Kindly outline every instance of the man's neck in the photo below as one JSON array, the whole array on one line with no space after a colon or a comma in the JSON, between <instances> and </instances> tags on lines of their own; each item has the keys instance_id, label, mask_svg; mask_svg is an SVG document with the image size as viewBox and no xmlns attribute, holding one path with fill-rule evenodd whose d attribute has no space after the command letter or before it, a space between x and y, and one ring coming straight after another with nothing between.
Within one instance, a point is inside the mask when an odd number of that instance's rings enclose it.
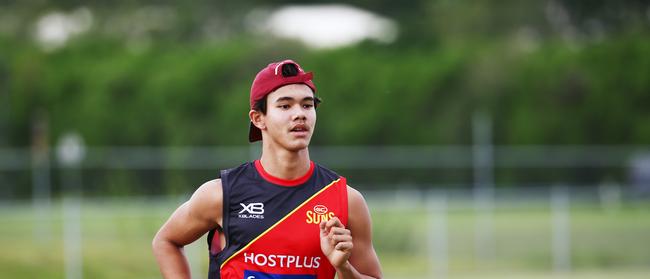
<instances>
[{"instance_id":1,"label":"man's neck","mask_svg":"<svg viewBox=\"0 0 650 279\"><path fill-rule=\"evenodd\" d=\"M264 148L260 161L265 171L275 177L288 180L291 180L299 178L306 174L309 170L310 166L310 161L308 149L306 148L296 152L280 149Z\"/></svg>"}]
</instances>

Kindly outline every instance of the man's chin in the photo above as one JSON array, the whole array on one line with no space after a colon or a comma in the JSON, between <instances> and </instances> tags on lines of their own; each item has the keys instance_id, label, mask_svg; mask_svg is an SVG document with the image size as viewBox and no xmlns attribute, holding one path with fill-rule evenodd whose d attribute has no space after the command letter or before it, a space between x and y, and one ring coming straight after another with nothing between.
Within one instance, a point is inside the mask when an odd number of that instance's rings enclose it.
<instances>
[{"instance_id":1,"label":"man's chin","mask_svg":"<svg viewBox=\"0 0 650 279\"><path fill-rule=\"evenodd\" d=\"M296 152L302 150L306 149L308 147L310 140L308 139L298 139L291 141L286 148L290 151Z\"/></svg>"}]
</instances>

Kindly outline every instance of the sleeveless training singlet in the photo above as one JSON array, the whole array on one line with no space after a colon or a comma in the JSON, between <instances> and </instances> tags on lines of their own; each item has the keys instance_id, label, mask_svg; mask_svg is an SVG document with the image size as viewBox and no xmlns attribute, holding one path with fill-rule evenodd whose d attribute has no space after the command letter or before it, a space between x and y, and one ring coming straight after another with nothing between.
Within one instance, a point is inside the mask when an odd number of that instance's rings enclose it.
<instances>
[{"instance_id":1,"label":"sleeveless training singlet","mask_svg":"<svg viewBox=\"0 0 650 279\"><path fill-rule=\"evenodd\" d=\"M285 180L274 177L264 171L259 160L232 169L221 171L221 180L223 191L223 233L226 239L226 246L220 252L219 237L213 230L208 237L210 257L209 279L333 279L336 272L320 249L320 222L336 216L347 227L348 211L347 186L346 180L332 171L311 162L309 171L306 175L295 180Z\"/></svg>"}]
</instances>

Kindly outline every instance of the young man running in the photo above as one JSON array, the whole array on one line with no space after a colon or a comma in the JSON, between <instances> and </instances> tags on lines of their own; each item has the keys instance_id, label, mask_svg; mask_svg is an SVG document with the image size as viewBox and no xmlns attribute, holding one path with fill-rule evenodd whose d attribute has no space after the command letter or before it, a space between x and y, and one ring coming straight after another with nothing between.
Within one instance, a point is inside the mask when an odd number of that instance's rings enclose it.
<instances>
[{"instance_id":1,"label":"young man running","mask_svg":"<svg viewBox=\"0 0 650 279\"><path fill-rule=\"evenodd\" d=\"M270 64L259 72L253 82L250 94L250 143L262 139L262 154L260 159L220 173L220 178L207 182L198 188L191 198L177 209L156 235L153 241L153 250L164 278L190 278L189 266L183 252L183 247L209 232L210 268L208 277L226 279L330 279L337 275L338 279L357 278L382 278L381 268L371 240L371 218L365 201L360 193L347 185L345 178L311 161L309 155L308 146L316 124L316 108L320 100L315 96L316 88L312 80L312 73L307 73L294 61L287 60Z\"/></svg>"}]
</instances>

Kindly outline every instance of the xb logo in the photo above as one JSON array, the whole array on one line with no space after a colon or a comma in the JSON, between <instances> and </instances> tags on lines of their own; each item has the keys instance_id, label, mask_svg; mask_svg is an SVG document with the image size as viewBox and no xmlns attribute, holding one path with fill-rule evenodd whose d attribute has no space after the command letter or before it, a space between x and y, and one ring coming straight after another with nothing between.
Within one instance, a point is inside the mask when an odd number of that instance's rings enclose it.
<instances>
[{"instance_id":1,"label":"xb logo","mask_svg":"<svg viewBox=\"0 0 650 279\"><path fill-rule=\"evenodd\" d=\"M241 207L242 205L242 210L238 213L240 214L246 212L250 214L263 214L264 212L264 204L262 203L250 203L247 205L243 203L240 203Z\"/></svg>"},{"instance_id":2,"label":"xb logo","mask_svg":"<svg viewBox=\"0 0 650 279\"><path fill-rule=\"evenodd\" d=\"M246 204L242 203L239 204L243 207L242 208L238 213L237 217L239 218L246 219L264 219L264 204L260 202L255 202L257 203L250 203Z\"/></svg>"}]
</instances>

